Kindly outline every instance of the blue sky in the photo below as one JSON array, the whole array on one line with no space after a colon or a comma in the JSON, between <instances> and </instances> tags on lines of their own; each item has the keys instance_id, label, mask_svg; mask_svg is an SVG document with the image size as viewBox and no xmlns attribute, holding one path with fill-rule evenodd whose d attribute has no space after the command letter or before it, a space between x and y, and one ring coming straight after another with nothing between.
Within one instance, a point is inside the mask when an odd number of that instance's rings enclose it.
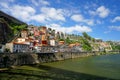
<instances>
[{"instance_id":1,"label":"blue sky","mask_svg":"<svg viewBox=\"0 0 120 80\"><path fill-rule=\"evenodd\" d=\"M115 40L120 41L120 36L119 38L120 32L120 0L0 0L0 10L4 11L4 12L17 18L27 23L28 24L32 24L38 26L42 25L53 28L54 29L57 31L61 31L67 33L73 33L79 35L81 35L82 32L86 32L91 36L95 38L99 38L105 40Z\"/></svg>"}]
</instances>

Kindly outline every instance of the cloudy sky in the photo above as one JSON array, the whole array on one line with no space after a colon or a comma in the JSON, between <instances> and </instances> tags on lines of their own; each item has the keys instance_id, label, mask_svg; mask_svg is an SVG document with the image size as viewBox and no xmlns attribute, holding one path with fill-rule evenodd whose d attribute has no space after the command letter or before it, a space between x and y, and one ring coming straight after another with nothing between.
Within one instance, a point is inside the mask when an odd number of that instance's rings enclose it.
<instances>
[{"instance_id":1,"label":"cloudy sky","mask_svg":"<svg viewBox=\"0 0 120 80\"><path fill-rule=\"evenodd\" d=\"M28 24L32 24L37 26L44 25L48 27L50 27L58 31L61 31L67 33L73 33L79 35L81 35L82 32L86 32L91 36L95 38L100 38L104 40L120 40L120 0L0 0L0 10L21 20L27 23Z\"/></svg>"}]
</instances>

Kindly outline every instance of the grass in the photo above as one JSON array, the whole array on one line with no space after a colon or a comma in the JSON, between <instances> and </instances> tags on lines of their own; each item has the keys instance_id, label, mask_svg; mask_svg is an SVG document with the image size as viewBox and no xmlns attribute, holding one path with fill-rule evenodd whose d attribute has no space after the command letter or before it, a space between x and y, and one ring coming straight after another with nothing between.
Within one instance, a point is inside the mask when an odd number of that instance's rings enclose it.
<instances>
[{"instance_id":1,"label":"grass","mask_svg":"<svg viewBox=\"0 0 120 80\"><path fill-rule=\"evenodd\" d=\"M36 67L28 66L24 66L26 65L22 66L15 66L15 69L27 70L40 71L46 71L41 69L40 69Z\"/></svg>"},{"instance_id":2,"label":"grass","mask_svg":"<svg viewBox=\"0 0 120 80\"><path fill-rule=\"evenodd\" d=\"M89 80L87 79L92 80L111 80L113 79L104 78L106 77L101 77L93 75L81 73L70 71L62 69L57 68L44 65L40 65L41 64L37 65L28 65L30 66L26 65L20 66L15 66L12 68L0 71L0 80Z\"/></svg>"},{"instance_id":3,"label":"grass","mask_svg":"<svg viewBox=\"0 0 120 80\"><path fill-rule=\"evenodd\" d=\"M7 70L3 69L1 69L5 71L1 71L0 78L0 80L39 80L40 78L39 79L39 75L42 71L42 73L46 71L45 70L39 69L35 67L29 66L14 66L14 68L12 69L5 69Z\"/></svg>"}]
</instances>

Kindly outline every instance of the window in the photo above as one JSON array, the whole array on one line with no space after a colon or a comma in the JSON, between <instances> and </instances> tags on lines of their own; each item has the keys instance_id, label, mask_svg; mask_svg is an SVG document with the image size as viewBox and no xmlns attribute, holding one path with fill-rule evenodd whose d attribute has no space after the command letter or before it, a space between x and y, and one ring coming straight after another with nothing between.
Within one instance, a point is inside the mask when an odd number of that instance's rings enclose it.
<instances>
[{"instance_id":1,"label":"window","mask_svg":"<svg viewBox=\"0 0 120 80\"><path fill-rule=\"evenodd\" d=\"M13 47L16 48L15 44Z\"/></svg>"}]
</instances>

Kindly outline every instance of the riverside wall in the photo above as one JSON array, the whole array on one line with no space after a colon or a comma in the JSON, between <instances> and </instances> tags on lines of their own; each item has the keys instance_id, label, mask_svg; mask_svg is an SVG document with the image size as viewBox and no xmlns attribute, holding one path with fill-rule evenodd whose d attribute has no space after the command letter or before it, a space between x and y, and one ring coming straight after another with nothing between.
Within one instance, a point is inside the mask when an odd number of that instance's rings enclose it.
<instances>
[{"instance_id":1,"label":"riverside wall","mask_svg":"<svg viewBox=\"0 0 120 80\"><path fill-rule=\"evenodd\" d=\"M15 66L19 65L32 64L36 64L40 63L51 62L63 60L75 58L82 57L97 55L100 53L96 52L57 52L55 53L1 53L0 56L0 68L7 67Z\"/></svg>"}]
</instances>

